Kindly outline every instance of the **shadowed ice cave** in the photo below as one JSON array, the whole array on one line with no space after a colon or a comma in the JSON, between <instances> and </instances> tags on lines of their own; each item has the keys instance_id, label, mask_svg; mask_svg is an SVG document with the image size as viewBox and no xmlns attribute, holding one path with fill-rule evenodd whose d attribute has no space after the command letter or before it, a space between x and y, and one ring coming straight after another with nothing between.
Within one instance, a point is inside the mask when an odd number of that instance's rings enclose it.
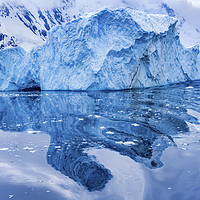
<instances>
[{"instance_id":1,"label":"shadowed ice cave","mask_svg":"<svg viewBox=\"0 0 200 200\"><path fill-rule=\"evenodd\" d=\"M186 91L187 84L173 86L168 88L158 88L143 90L112 92L39 92L30 93L28 92L8 93L0 92L0 129L7 131L13 131L20 132L28 130L41 131L48 133L51 137L51 143L47 155L47 162L54 168L70 178L90 191L95 191L102 190L108 181L113 177L110 169L106 169L96 158L88 155L86 151L91 148L106 148L120 153L121 155L129 157L135 161L143 164L149 168L158 168L163 166L161 159L162 153L167 147L176 145L173 141L173 136L179 133L187 133L189 129L186 122L195 123L199 123L196 118L188 114L187 106L195 111L200 108L190 100L192 94L192 98L197 99L199 95L199 82L194 82L191 90Z\"/></svg>"}]
</instances>

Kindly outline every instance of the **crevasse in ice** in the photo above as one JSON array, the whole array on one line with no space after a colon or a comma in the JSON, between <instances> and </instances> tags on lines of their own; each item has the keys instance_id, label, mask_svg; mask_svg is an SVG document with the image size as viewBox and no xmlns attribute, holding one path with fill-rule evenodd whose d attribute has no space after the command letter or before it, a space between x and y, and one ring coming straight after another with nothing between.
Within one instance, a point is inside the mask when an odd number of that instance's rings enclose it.
<instances>
[{"instance_id":1,"label":"crevasse in ice","mask_svg":"<svg viewBox=\"0 0 200 200\"><path fill-rule=\"evenodd\" d=\"M199 47L197 46L187 49L182 46L176 31L176 26L177 20L165 15L148 14L127 8L122 9L112 10L106 9L93 14L81 17L66 24L52 29L49 33L47 41L43 46L35 48L29 53L20 48L9 49L0 51L0 90L19 90L40 88L43 90L116 90L138 87L148 87L180 82L191 80L200 79L200 64Z\"/></svg>"}]
</instances>

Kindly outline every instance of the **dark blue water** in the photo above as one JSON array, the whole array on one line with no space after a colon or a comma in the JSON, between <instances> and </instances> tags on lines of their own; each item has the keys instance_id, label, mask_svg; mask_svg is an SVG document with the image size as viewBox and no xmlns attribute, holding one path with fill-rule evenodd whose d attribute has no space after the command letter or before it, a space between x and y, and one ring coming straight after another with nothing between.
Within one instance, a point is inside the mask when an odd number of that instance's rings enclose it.
<instances>
[{"instance_id":1,"label":"dark blue water","mask_svg":"<svg viewBox=\"0 0 200 200\"><path fill-rule=\"evenodd\" d=\"M0 92L0 200L12 199L21 200L62 200L67 199L124 200L128 199L161 200L200 200L200 195L200 81L150 89L108 92Z\"/></svg>"}]
</instances>

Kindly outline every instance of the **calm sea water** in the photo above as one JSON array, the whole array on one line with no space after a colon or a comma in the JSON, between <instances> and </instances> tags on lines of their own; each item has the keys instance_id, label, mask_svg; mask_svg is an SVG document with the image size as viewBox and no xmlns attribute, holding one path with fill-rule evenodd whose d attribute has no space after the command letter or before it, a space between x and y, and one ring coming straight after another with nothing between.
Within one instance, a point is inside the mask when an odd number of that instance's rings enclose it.
<instances>
[{"instance_id":1,"label":"calm sea water","mask_svg":"<svg viewBox=\"0 0 200 200\"><path fill-rule=\"evenodd\" d=\"M200 81L195 82L142 90L134 90L109 92L0 92L0 200L10 199L19 200L69 200L141 200L200 200Z\"/></svg>"}]
</instances>

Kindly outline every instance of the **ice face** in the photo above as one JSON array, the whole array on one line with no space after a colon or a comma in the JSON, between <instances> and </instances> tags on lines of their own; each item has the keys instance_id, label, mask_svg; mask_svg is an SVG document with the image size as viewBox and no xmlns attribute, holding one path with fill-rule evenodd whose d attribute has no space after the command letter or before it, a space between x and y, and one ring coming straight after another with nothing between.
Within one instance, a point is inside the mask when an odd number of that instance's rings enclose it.
<instances>
[{"instance_id":1,"label":"ice face","mask_svg":"<svg viewBox=\"0 0 200 200\"><path fill-rule=\"evenodd\" d=\"M24 58L25 56L25 52L22 48L16 47L18 48L9 49L1 51L0 52L0 89L3 90L15 90L19 89L17 85L16 86L17 78L18 74L23 75L20 73L19 72L19 66L21 66L21 62Z\"/></svg>"},{"instance_id":2,"label":"ice face","mask_svg":"<svg viewBox=\"0 0 200 200\"><path fill-rule=\"evenodd\" d=\"M0 71L1 75L0 90L22 90L40 88L43 90L114 90L127 89L137 87L147 87L156 86L198 79L200 78L199 55L199 47L196 46L190 49L186 49L181 45L175 28L177 20L168 16L162 15L148 14L130 9L124 9L110 10L106 9L97 13L85 16L53 29L49 33L47 41L43 46L33 49L30 53L26 53L20 48L4 50L0 52L0 57L2 57Z\"/></svg>"}]
</instances>

